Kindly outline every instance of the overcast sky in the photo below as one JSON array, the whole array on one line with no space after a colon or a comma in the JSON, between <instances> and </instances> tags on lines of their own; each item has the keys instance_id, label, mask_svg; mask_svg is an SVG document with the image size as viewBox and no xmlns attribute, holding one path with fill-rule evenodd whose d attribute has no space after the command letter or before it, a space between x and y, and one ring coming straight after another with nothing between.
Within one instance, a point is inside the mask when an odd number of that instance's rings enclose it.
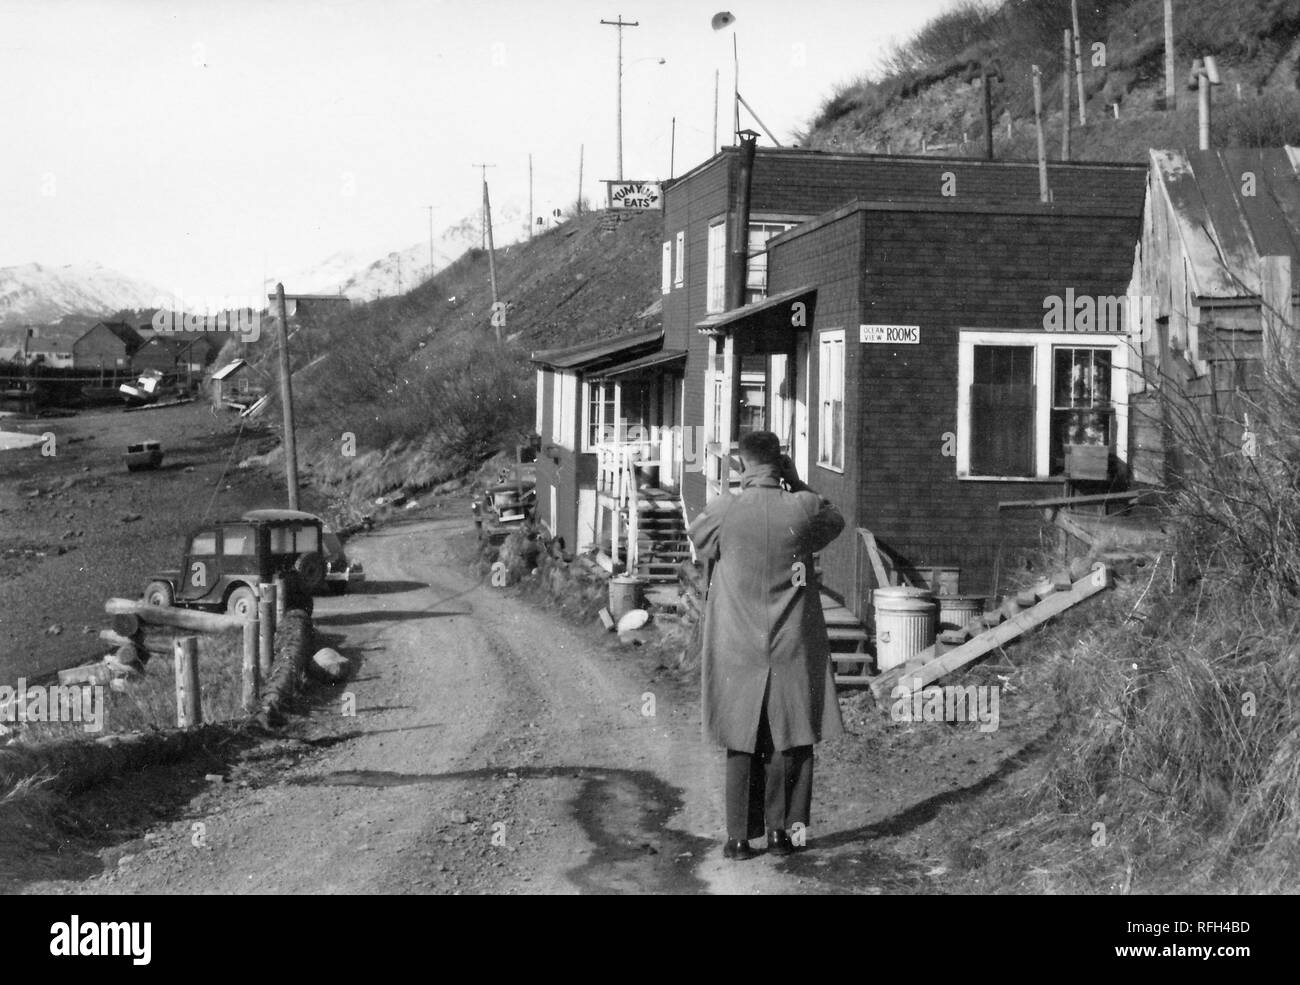
<instances>
[{"instance_id":1,"label":"overcast sky","mask_svg":"<svg viewBox=\"0 0 1300 985\"><path fill-rule=\"evenodd\" d=\"M488 162L493 202L527 208L529 152L534 158L536 212L571 204L578 190L579 146L585 144L584 193L601 205L605 179L616 177L616 30L600 19L640 21L624 31L624 177L667 177L672 117L677 119L675 165L678 174L712 154L714 70L721 69L720 140L728 143L733 34L739 43L740 92L782 142L807 123L836 85L873 68L885 44L906 38L951 0L609 0L0 0L0 264L97 262L191 297L254 295L263 278L307 267L342 249L371 259L426 239L430 203L438 229L474 211L482 194L475 162ZM731 27L715 33L709 19L726 8L737 18Z\"/></svg>"}]
</instances>

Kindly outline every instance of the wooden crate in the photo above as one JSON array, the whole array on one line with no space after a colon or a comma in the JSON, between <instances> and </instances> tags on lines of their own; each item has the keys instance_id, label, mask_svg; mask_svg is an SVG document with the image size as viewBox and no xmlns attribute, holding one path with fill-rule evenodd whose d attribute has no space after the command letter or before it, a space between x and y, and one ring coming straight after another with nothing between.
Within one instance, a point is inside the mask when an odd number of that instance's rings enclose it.
<instances>
[{"instance_id":1,"label":"wooden crate","mask_svg":"<svg viewBox=\"0 0 1300 985\"><path fill-rule=\"evenodd\" d=\"M1104 480L1109 478L1110 447L1105 445L1092 445L1066 444L1065 449L1065 470L1068 478L1084 480Z\"/></svg>"}]
</instances>

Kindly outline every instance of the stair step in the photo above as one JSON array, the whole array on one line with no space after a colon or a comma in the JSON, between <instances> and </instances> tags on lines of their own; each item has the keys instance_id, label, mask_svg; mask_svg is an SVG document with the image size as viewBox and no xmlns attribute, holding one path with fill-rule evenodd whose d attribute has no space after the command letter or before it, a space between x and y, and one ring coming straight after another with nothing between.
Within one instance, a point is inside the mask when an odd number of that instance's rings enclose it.
<instances>
[{"instance_id":1,"label":"stair step","mask_svg":"<svg viewBox=\"0 0 1300 985\"><path fill-rule=\"evenodd\" d=\"M828 638L832 640L868 640L870 637L866 630L860 627L840 626L827 626Z\"/></svg>"}]
</instances>

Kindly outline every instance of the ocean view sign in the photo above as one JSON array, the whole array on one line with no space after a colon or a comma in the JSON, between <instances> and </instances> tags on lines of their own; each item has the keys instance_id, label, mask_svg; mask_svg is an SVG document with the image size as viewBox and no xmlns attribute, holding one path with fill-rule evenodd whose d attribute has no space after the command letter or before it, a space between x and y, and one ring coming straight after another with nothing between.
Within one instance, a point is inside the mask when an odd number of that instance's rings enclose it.
<instances>
[{"instance_id":1,"label":"ocean view sign","mask_svg":"<svg viewBox=\"0 0 1300 985\"><path fill-rule=\"evenodd\" d=\"M662 209L662 188L659 182L631 181L607 181L608 191L608 208L613 209L641 210Z\"/></svg>"},{"instance_id":2,"label":"ocean view sign","mask_svg":"<svg viewBox=\"0 0 1300 985\"><path fill-rule=\"evenodd\" d=\"M860 325L860 342L878 344L920 344L920 331L919 326L911 325Z\"/></svg>"}]
</instances>

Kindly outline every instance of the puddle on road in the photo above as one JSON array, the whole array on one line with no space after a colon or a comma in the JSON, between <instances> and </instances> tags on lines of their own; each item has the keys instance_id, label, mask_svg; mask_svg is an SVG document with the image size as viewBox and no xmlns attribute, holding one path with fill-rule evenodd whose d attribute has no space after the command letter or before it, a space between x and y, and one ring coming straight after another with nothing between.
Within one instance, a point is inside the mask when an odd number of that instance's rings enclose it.
<instances>
[{"instance_id":1,"label":"puddle on road","mask_svg":"<svg viewBox=\"0 0 1300 985\"><path fill-rule=\"evenodd\" d=\"M523 767L501 767L437 774L412 774L370 770L343 771L289 780L292 785L395 787L450 781L565 779L580 781L580 789L567 807L594 846L584 863L568 871L567 876L582 892L596 894L638 893L695 894L707 892L707 885L694 871L716 842L667 828L667 821L683 807L682 793L649 772L582 767Z\"/></svg>"}]
</instances>

